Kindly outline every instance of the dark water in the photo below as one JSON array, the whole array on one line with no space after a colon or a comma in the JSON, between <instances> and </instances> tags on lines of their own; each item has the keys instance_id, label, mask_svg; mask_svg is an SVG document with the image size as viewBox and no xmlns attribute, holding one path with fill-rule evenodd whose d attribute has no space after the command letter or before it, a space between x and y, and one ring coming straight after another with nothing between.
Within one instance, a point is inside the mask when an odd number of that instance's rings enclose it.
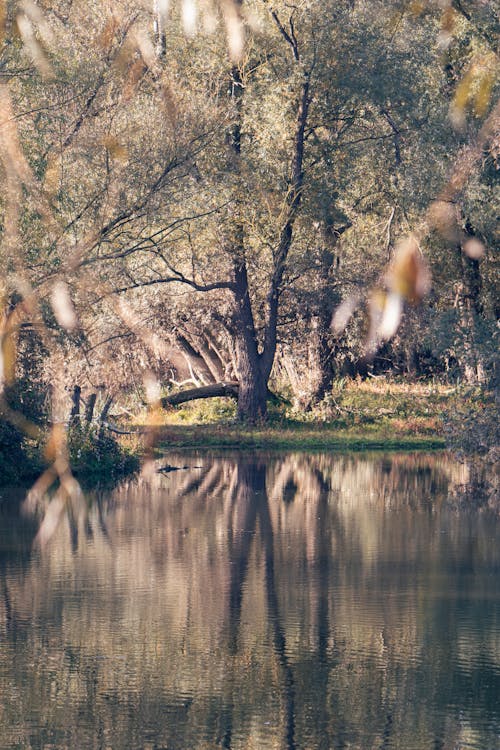
<instances>
[{"instance_id":1,"label":"dark water","mask_svg":"<svg viewBox=\"0 0 500 750\"><path fill-rule=\"evenodd\" d=\"M203 750L211 748L345 750L498 750L500 746L500 517L494 505L475 502L468 467L444 456L234 455L184 455L165 458L166 463L192 468L143 476L110 492L77 497L64 505L30 498L20 507L5 489L0 502L0 748L65 748Z\"/></svg>"}]
</instances>

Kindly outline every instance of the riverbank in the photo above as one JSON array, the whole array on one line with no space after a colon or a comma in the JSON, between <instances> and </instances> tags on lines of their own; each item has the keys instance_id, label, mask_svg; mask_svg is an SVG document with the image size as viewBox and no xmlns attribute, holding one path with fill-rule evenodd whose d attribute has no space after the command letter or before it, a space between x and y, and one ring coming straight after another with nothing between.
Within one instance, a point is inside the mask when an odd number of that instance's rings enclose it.
<instances>
[{"instance_id":1,"label":"riverbank","mask_svg":"<svg viewBox=\"0 0 500 750\"><path fill-rule=\"evenodd\" d=\"M157 428L160 447L194 448L251 448L321 450L429 450L446 448L445 427L448 414L455 410L459 401L461 405L480 398L478 394L465 393L462 389L434 383L414 384L392 382L382 378L362 382L343 380L334 384L331 392L313 409L301 411L286 403L271 407L268 420L265 424L252 427L240 426L235 419L235 404L228 399L218 399L196 402L164 412Z\"/></svg>"},{"instance_id":2,"label":"riverbank","mask_svg":"<svg viewBox=\"0 0 500 750\"><path fill-rule=\"evenodd\" d=\"M173 425L163 426L158 429L157 449L163 450L167 448L269 449L284 450L327 450L350 451L377 450L428 450L445 448L445 440L442 436L420 435L390 435L387 430L340 430L333 424L306 424L284 421L278 425L252 428L234 425Z\"/></svg>"},{"instance_id":3,"label":"riverbank","mask_svg":"<svg viewBox=\"0 0 500 750\"><path fill-rule=\"evenodd\" d=\"M119 423L119 429L130 434L122 435L114 433L99 438L95 428L79 428L70 433L68 441L72 469L79 478L93 482L111 478L115 480L136 470L147 443L154 445L157 452L183 448L353 451L374 450L390 451L452 449L485 454L491 446L498 444L498 421L495 415L498 410L491 395L475 389L432 383L408 383L376 378L365 381L338 381L320 404L307 411L294 408L287 400L271 406L267 423L253 427L243 426L236 421L235 404L231 399L209 399L151 413L138 412L135 418ZM42 449L31 442L27 451L10 428L4 431L0 454L0 484L35 477L43 468Z\"/></svg>"}]
</instances>

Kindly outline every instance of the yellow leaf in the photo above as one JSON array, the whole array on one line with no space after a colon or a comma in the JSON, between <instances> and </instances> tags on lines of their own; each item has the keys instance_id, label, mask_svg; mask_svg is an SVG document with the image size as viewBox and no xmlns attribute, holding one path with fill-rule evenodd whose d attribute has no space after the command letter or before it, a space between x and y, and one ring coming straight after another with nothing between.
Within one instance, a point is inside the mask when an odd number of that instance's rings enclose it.
<instances>
[{"instance_id":1,"label":"yellow leaf","mask_svg":"<svg viewBox=\"0 0 500 750\"><path fill-rule=\"evenodd\" d=\"M471 96L472 88L474 82L475 72L473 67L471 67L462 79L457 88L452 103L453 108L458 112L463 113L468 103Z\"/></svg>"},{"instance_id":2,"label":"yellow leaf","mask_svg":"<svg viewBox=\"0 0 500 750\"><path fill-rule=\"evenodd\" d=\"M391 292L399 295L412 303L420 301L430 289L430 274L419 247L415 239L410 237L398 244L388 276L388 281Z\"/></svg>"},{"instance_id":3,"label":"yellow leaf","mask_svg":"<svg viewBox=\"0 0 500 750\"><path fill-rule=\"evenodd\" d=\"M491 100L491 96L495 78L492 72L488 71L483 73L478 87L474 97L474 109L476 114L480 117L484 116L488 109Z\"/></svg>"}]
</instances>

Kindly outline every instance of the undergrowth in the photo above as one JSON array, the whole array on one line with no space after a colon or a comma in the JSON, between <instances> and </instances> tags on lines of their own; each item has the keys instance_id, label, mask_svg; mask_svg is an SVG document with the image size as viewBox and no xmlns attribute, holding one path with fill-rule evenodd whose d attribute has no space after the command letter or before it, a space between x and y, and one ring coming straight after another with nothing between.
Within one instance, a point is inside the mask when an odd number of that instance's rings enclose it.
<instances>
[{"instance_id":1,"label":"undergrowth","mask_svg":"<svg viewBox=\"0 0 500 750\"><path fill-rule=\"evenodd\" d=\"M70 462L73 472L78 476L101 475L114 477L134 472L139 466L139 459L137 446L121 443L108 433L102 431L97 425L76 425L68 430L68 447Z\"/></svg>"}]
</instances>

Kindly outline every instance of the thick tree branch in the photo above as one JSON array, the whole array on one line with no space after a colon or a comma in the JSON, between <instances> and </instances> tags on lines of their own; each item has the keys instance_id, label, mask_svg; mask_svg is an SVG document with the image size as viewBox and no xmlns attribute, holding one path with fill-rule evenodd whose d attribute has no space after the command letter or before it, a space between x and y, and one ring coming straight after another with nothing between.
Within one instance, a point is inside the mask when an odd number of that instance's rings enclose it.
<instances>
[{"instance_id":1,"label":"thick tree branch","mask_svg":"<svg viewBox=\"0 0 500 750\"><path fill-rule=\"evenodd\" d=\"M229 281L219 282L215 282L207 284L199 284L179 273L169 277L163 277L156 279L152 279L135 282L126 286L114 289L110 294L120 294L130 290L159 284L172 283L181 283L186 285L199 292L207 292L222 289L226 289L234 291L234 283Z\"/></svg>"},{"instance_id":2,"label":"thick tree branch","mask_svg":"<svg viewBox=\"0 0 500 750\"><path fill-rule=\"evenodd\" d=\"M161 403L162 407L175 406L193 400L225 396L237 399L239 386L238 382L226 382L211 384L192 389L185 390L162 398Z\"/></svg>"},{"instance_id":3,"label":"thick tree branch","mask_svg":"<svg viewBox=\"0 0 500 750\"><path fill-rule=\"evenodd\" d=\"M273 364L276 348L277 324L279 304L279 300L286 261L291 246L293 234L293 228L301 202L304 176L303 164L305 133L310 103L310 71L306 71L297 110L291 174L286 202L286 215L274 256L274 268L267 297L267 317L262 358L263 375L269 377Z\"/></svg>"}]
</instances>

